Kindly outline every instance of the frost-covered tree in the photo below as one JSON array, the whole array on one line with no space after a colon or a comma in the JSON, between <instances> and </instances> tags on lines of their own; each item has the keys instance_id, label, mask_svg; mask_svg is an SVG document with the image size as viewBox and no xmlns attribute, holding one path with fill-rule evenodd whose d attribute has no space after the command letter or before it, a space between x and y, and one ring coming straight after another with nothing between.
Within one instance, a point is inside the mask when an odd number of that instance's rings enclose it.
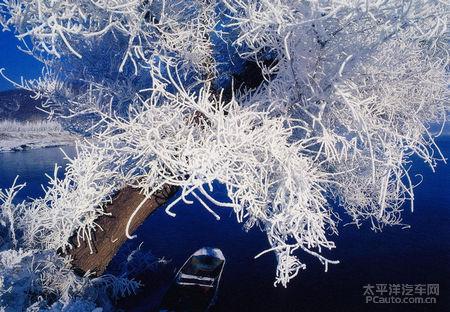
<instances>
[{"instance_id":1,"label":"frost-covered tree","mask_svg":"<svg viewBox=\"0 0 450 312\"><path fill-rule=\"evenodd\" d=\"M45 100L44 108L67 127L91 137L90 141L78 142L78 154L68 165L64 179L53 177L44 197L25 203L17 217L23 247L43 250L67 250L76 246L68 239L75 234L79 242L91 240L93 231L99 230L96 220L105 214L105 206L119 190L127 186L140 189L145 198L130 217L125 233L131 239L129 225L146 201L164 186L177 186L181 190L165 211L175 217L171 209L176 202L199 203L219 219L211 204L232 210L247 229L257 225L268 234L268 251L274 251L278 260L275 284L285 285L305 267L299 257L310 255L326 265L339 262L324 258L322 250L335 248L332 237L337 231L338 215L332 203L338 203L356 226L368 221L374 230L402 223L401 211L408 200L413 208L414 182L409 173L411 155L417 155L433 168L442 156L433 138L440 134L431 132L430 125L436 122L444 124L448 113L447 4L439 0L190 0L186 1L158 0L1 0L0 21L4 29L13 31L23 44L23 50L43 62L45 69L40 79L19 84ZM257 65L263 79L240 84L238 77L244 75L250 64ZM230 202L220 202L214 195L213 181L225 185ZM4 210L10 216L9 203L5 203Z\"/></svg>"}]
</instances>

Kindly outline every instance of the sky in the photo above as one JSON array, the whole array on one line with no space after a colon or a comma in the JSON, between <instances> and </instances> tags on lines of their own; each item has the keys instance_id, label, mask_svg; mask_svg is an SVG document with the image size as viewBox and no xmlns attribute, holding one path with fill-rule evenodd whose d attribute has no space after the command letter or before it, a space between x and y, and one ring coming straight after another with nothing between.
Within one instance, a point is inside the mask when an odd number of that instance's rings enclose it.
<instances>
[{"instance_id":1,"label":"sky","mask_svg":"<svg viewBox=\"0 0 450 312\"><path fill-rule=\"evenodd\" d=\"M11 32L2 32L0 27L0 68L4 68L4 74L11 79L15 81L20 81L20 78L31 79L39 77L41 73L42 65L41 63L37 61L32 57L19 50L17 47L20 43ZM4 90L14 89L13 85L0 76L0 91L6 91Z\"/></svg>"}]
</instances>

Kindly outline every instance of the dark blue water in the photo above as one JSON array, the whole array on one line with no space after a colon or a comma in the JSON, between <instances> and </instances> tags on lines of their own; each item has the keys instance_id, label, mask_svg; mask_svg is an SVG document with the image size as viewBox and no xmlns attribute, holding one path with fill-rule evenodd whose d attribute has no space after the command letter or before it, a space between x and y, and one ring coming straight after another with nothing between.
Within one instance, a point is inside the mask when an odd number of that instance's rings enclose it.
<instances>
[{"instance_id":1,"label":"dark blue water","mask_svg":"<svg viewBox=\"0 0 450 312\"><path fill-rule=\"evenodd\" d=\"M144 241L144 247L150 250L157 256L171 259L174 267L180 267L189 255L202 246L212 246L221 248L227 259L219 294L219 301L214 311L450 311L449 299L450 259L450 166L441 164L434 175L423 163L416 161L414 171L423 174L424 182L416 188L415 210L413 214L405 207L404 222L411 225L410 229L387 228L381 233L374 233L367 227L358 230L354 227L341 227L339 236L335 238L337 249L330 254L331 258L341 260L340 264L331 266L326 274L316 259L306 256L302 257L308 268L291 282L287 289L273 286L276 265L274 254L268 254L256 260L252 257L269 246L265 235L256 228L246 233L230 211L222 208L215 208L222 218L219 222L199 205L190 206L178 205L172 210L178 214L175 218L169 217L162 208L153 214L138 231L138 241ZM0 155L0 187L6 187L18 172L24 179L33 181L27 191L30 195L35 196L40 193L39 185L44 182L42 172L52 172L54 161L62 162L62 158L57 149L47 149ZM365 304L362 286L368 284L439 284L440 292L436 304ZM445 156L450 156L450 137L439 142ZM169 270L167 280L174 274Z\"/></svg>"},{"instance_id":2,"label":"dark blue water","mask_svg":"<svg viewBox=\"0 0 450 312\"><path fill-rule=\"evenodd\" d=\"M61 148L69 155L73 155L75 150L74 147L68 146L60 148L56 147L40 149L29 150L18 152L10 152L0 153L0 188L10 188L16 176L19 176L18 181L18 185L26 182L27 186L17 195L16 200L21 201L29 197L34 198L43 195L42 186L46 186L48 179L45 174L53 175L56 164L62 168L67 162ZM63 176L63 169L59 169L59 177Z\"/></svg>"}]
</instances>

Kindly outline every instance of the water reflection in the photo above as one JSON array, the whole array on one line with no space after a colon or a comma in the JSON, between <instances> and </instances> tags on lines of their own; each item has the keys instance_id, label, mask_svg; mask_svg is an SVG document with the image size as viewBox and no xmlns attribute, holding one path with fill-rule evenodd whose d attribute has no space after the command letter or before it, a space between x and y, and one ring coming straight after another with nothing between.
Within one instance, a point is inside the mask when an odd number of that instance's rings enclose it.
<instances>
[{"instance_id":1,"label":"water reflection","mask_svg":"<svg viewBox=\"0 0 450 312\"><path fill-rule=\"evenodd\" d=\"M48 180L45 175L46 173L52 176L54 171L55 163L63 167L67 163L61 150L62 148L70 158L75 152L75 148L70 146L60 148L56 147L39 149L28 150L19 152L10 152L0 153L0 188L9 188L18 174L19 178L18 183L27 182L26 188L17 196L16 200L21 201L29 197L37 197L42 196L43 192L41 185L47 185ZM63 170L60 170L60 176L62 176Z\"/></svg>"}]
</instances>

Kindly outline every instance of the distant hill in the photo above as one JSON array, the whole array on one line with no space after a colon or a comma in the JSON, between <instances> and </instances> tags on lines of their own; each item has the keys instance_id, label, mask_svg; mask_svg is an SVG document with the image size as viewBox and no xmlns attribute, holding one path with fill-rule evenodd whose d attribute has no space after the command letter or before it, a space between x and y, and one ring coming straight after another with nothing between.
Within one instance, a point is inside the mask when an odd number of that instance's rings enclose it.
<instances>
[{"instance_id":1,"label":"distant hill","mask_svg":"<svg viewBox=\"0 0 450 312\"><path fill-rule=\"evenodd\" d=\"M25 90L17 89L12 90L4 91L0 91L0 120L34 121L39 120L44 120L48 115L41 111L36 108L42 105L42 101L35 100L31 97L33 93Z\"/></svg>"}]
</instances>

